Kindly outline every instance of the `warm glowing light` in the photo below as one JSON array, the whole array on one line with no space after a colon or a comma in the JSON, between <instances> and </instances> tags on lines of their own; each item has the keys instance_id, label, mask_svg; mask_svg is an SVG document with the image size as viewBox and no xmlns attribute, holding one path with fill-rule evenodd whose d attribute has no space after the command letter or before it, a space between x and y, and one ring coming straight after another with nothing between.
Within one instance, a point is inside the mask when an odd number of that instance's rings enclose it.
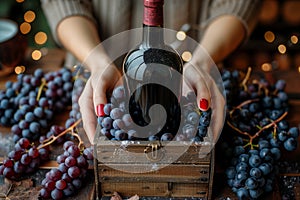
<instances>
[{"instance_id":1,"label":"warm glowing light","mask_svg":"<svg viewBox=\"0 0 300 200\"><path fill-rule=\"evenodd\" d=\"M267 42L271 43L275 40L275 36L273 32L269 31L267 31L266 33L265 31L264 37Z\"/></svg>"},{"instance_id":2,"label":"warm glowing light","mask_svg":"<svg viewBox=\"0 0 300 200\"><path fill-rule=\"evenodd\" d=\"M29 33L31 29L31 25L29 23L25 22L23 22L20 26L20 30L22 34L28 34Z\"/></svg>"},{"instance_id":3,"label":"warm glowing light","mask_svg":"<svg viewBox=\"0 0 300 200\"><path fill-rule=\"evenodd\" d=\"M191 60L192 56L191 52L187 51L186 51L182 53L182 57L183 61L187 62Z\"/></svg>"},{"instance_id":4,"label":"warm glowing light","mask_svg":"<svg viewBox=\"0 0 300 200\"><path fill-rule=\"evenodd\" d=\"M176 35L177 39L181 41L185 40L186 36L186 33L183 31L178 31Z\"/></svg>"},{"instance_id":5,"label":"warm glowing light","mask_svg":"<svg viewBox=\"0 0 300 200\"><path fill-rule=\"evenodd\" d=\"M265 63L261 65L261 69L266 72L272 71L272 65L269 63Z\"/></svg>"},{"instance_id":6,"label":"warm glowing light","mask_svg":"<svg viewBox=\"0 0 300 200\"><path fill-rule=\"evenodd\" d=\"M298 66L298 71L300 74L300 66Z\"/></svg>"},{"instance_id":7,"label":"warm glowing light","mask_svg":"<svg viewBox=\"0 0 300 200\"><path fill-rule=\"evenodd\" d=\"M282 44L281 43L278 47L278 51L282 54L286 53L286 46Z\"/></svg>"},{"instance_id":8,"label":"warm glowing light","mask_svg":"<svg viewBox=\"0 0 300 200\"><path fill-rule=\"evenodd\" d=\"M37 50L34 50L31 55L33 60L39 60L40 59L42 55L41 51Z\"/></svg>"},{"instance_id":9,"label":"warm glowing light","mask_svg":"<svg viewBox=\"0 0 300 200\"><path fill-rule=\"evenodd\" d=\"M292 35L290 39L293 44L297 44L298 42L298 37L295 35L293 35L293 37Z\"/></svg>"},{"instance_id":10,"label":"warm glowing light","mask_svg":"<svg viewBox=\"0 0 300 200\"><path fill-rule=\"evenodd\" d=\"M25 1L23 0L16 0L17 3L21 3Z\"/></svg>"},{"instance_id":11,"label":"warm glowing light","mask_svg":"<svg viewBox=\"0 0 300 200\"><path fill-rule=\"evenodd\" d=\"M42 45L40 44L44 44L47 40L47 36L45 32L39 32L35 35L35 39L34 37L36 43Z\"/></svg>"},{"instance_id":12,"label":"warm glowing light","mask_svg":"<svg viewBox=\"0 0 300 200\"><path fill-rule=\"evenodd\" d=\"M33 22L35 18L36 17L34 12L30 10L28 11L24 14L24 20L29 23Z\"/></svg>"},{"instance_id":13,"label":"warm glowing light","mask_svg":"<svg viewBox=\"0 0 300 200\"><path fill-rule=\"evenodd\" d=\"M26 69L25 66L16 66L14 71L15 71L16 74L19 74L24 73L25 69Z\"/></svg>"}]
</instances>

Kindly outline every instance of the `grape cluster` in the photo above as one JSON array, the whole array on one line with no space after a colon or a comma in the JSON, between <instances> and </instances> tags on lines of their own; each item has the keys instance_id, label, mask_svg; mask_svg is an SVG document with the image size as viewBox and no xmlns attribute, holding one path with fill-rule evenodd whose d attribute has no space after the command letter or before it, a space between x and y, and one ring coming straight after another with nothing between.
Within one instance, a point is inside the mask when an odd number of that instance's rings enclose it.
<instances>
[{"instance_id":1,"label":"grape cluster","mask_svg":"<svg viewBox=\"0 0 300 200\"><path fill-rule=\"evenodd\" d=\"M183 111L183 117L182 115L183 124L180 130L181 130L176 136L176 140L179 141L187 141L191 140L196 142L200 142L204 141L204 139L208 134L208 130L210 123L212 113L212 109L208 109L207 111L200 111L197 107L196 101L196 97L194 93L190 92L186 96L182 96L181 99L183 106L184 106Z\"/></svg>"},{"instance_id":2,"label":"grape cluster","mask_svg":"<svg viewBox=\"0 0 300 200\"><path fill-rule=\"evenodd\" d=\"M151 141L155 140L168 141L174 140L181 141L195 141L199 142L204 140L207 135L211 117L212 110L210 109L207 111L200 111L197 106L196 101L195 94L191 92L186 97L182 95L181 100L184 107L183 110L183 114L182 118L183 122L177 134L175 133L166 132L161 134L155 134L160 131L158 127L153 127L148 133L142 132L146 130L140 129L134 126L135 124L133 118L138 118L134 116L138 114L139 110L129 109L134 111L129 113L125 101L125 91L123 86L117 86L113 91L109 103L104 105L104 116L98 117L98 123L101 128L100 133L111 140L147 140ZM134 106L133 104L128 106Z\"/></svg>"},{"instance_id":3,"label":"grape cluster","mask_svg":"<svg viewBox=\"0 0 300 200\"><path fill-rule=\"evenodd\" d=\"M38 139L45 129L47 129L50 123L53 119L54 114L65 109L65 105L70 105L73 86L72 73L68 68L62 68L61 70L45 73L40 69L35 70L33 74L18 74L16 82L6 81L6 88L0 92L0 124L4 126L11 126L11 130L14 135L14 141L16 142L21 138L26 138L33 141Z\"/></svg>"},{"instance_id":4,"label":"grape cluster","mask_svg":"<svg viewBox=\"0 0 300 200\"><path fill-rule=\"evenodd\" d=\"M221 150L225 153L227 162L226 175L228 184L236 194L239 199L256 199L260 197L264 194L273 190L275 179L279 169L278 164L281 157L282 149L289 151L294 151L297 147L297 139L299 135L299 129L296 127L291 127L285 118L288 111L288 97L284 90L286 85L285 80L278 80L273 86L265 80L252 80L250 83L250 70L244 77L240 72L234 71L224 71L222 75L224 86L227 96L227 126L225 126L221 144Z\"/></svg>"},{"instance_id":5,"label":"grape cluster","mask_svg":"<svg viewBox=\"0 0 300 200\"><path fill-rule=\"evenodd\" d=\"M49 150L46 148L37 148L36 146L32 145L28 139L24 138L21 138L15 145L14 150L13 150L8 154L8 158L4 160L2 165L0 167L0 175L4 175L6 178L13 179L19 178L22 174L28 174L34 172L40 165L40 163L44 161L49 159Z\"/></svg>"},{"instance_id":6,"label":"grape cluster","mask_svg":"<svg viewBox=\"0 0 300 200\"><path fill-rule=\"evenodd\" d=\"M0 91L0 125L11 126L11 130L14 135L15 146L8 154L8 158L4 160L2 165L0 165L0 174L10 179L17 179L21 178L25 175L36 171L42 162L49 160L50 150L49 146L53 143L60 144L64 143L64 153L57 157L59 167L48 172L43 183L43 188L40 193L41 198L46 198L59 199L64 196L71 196L81 187L83 179L87 172L88 162L93 159L93 152L92 148L85 148L76 128L80 124L81 118L79 110L78 100L83 90L88 73L84 73L84 78L78 76L82 74L82 67L78 67L72 71L66 68L51 72L45 73L40 69L35 70L33 74L21 74L17 76L17 82L12 82L8 81L4 90ZM55 125L52 123L55 114L66 110L71 103L73 105L64 126ZM77 138L79 142L77 147L72 140Z\"/></svg>"},{"instance_id":7,"label":"grape cluster","mask_svg":"<svg viewBox=\"0 0 300 200\"><path fill-rule=\"evenodd\" d=\"M44 199L50 199L48 198L57 199L61 199L65 197L69 197L75 195L78 190L82 187L82 180L86 177L88 166L89 165L88 161L93 159L93 148L86 148L81 151L79 147L75 143L71 141L66 141L63 145L64 152L60 155L57 158L58 167L50 170L46 175L42 182L42 188L40 191L40 197Z\"/></svg>"}]
</instances>

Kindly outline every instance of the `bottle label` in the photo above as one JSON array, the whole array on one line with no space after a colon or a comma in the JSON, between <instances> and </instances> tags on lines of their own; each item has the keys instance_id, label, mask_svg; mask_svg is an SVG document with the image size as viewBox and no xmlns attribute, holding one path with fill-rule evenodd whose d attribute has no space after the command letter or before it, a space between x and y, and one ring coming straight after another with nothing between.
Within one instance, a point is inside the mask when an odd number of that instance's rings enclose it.
<instances>
[{"instance_id":1,"label":"bottle label","mask_svg":"<svg viewBox=\"0 0 300 200\"><path fill-rule=\"evenodd\" d=\"M164 1L162 0L144 0L144 17L143 24L149 26L163 26L163 5Z\"/></svg>"}]
</instances>

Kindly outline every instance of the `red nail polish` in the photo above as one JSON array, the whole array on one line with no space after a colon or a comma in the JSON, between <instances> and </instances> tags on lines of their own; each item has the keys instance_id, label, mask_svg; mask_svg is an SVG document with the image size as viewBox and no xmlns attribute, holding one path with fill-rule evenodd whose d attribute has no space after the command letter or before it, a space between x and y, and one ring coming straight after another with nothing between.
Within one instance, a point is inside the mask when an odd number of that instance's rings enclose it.
<instances>
[{"instance_id":1,"label":"red nail polish","mask_svg":"<svg viewBox=\"0 0 300 200\"><path fill-rule=\"evenodd\" d=\"M199 106L201 110L207 110L208 108L208 100L204 98L202 98L201 100L200 98Z\"/></svg>"},{"instance_id":2,"label":"red nail polish","mask_svg":"<svg viewBox=\"0 0 300 200\"><path fill-rule=\"evenodd\" d=\"M105 116L104 109L104 104L100 104L96 106L96 112L97 116L101 117Z\"/></svg>"}]
</instances>

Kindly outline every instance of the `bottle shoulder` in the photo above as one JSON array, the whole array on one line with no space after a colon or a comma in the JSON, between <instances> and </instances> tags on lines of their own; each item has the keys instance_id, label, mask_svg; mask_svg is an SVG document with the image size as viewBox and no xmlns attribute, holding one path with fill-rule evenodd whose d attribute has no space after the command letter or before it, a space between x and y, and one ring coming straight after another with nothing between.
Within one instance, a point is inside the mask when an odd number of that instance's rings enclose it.
<instances>
[{"instance_id":1,"label":"bottle shoulder","mask_svg":"<svg viewBox=\"0 0 300 200\"><path fill-rule=\"evenodd\" d=\"M133 62L143 63L147 64L152 63L157 63L164 64L170 66L178 65L181 66L183 65L180 55L177 53L178 52L168 45L162 45L158 47L151 47L141 44L136 48L130 51L127 55L124 60L124 65L129 65Z\"/></svg>"}]
</instances>

